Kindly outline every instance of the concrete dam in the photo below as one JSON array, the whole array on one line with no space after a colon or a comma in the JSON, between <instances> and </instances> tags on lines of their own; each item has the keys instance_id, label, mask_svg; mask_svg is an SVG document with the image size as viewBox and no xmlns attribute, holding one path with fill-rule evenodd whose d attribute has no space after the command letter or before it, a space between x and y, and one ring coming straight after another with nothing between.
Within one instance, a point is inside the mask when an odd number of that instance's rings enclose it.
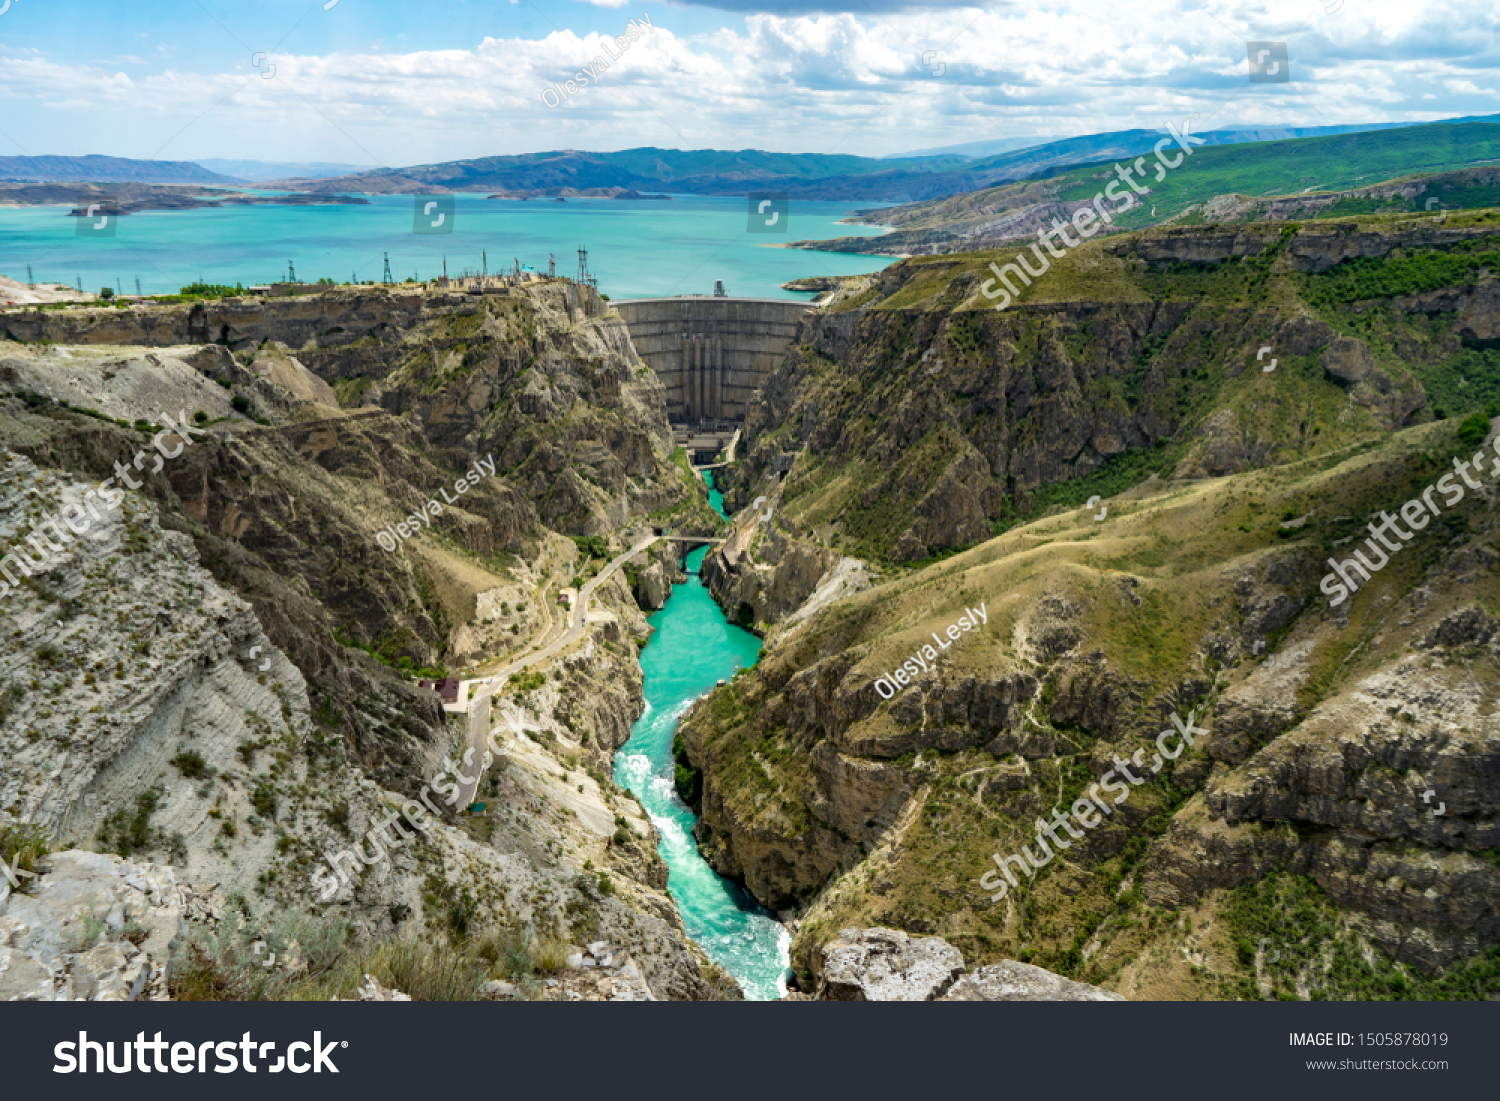
<instances>
[{"instance_id":1,"label":"concrete dam","mask_svg":"<svg viewBox=\"0 0 1500 1101\"><path fill-rule=\"evenodd\" d=\"M669 418L673 422L744 419L750 394L781 361L793 339L799 319L810 309L808 303L792 300L689 296L611 302L621 315L637 353L659 376L667 389Z\"/></svg>"}]
</instances>

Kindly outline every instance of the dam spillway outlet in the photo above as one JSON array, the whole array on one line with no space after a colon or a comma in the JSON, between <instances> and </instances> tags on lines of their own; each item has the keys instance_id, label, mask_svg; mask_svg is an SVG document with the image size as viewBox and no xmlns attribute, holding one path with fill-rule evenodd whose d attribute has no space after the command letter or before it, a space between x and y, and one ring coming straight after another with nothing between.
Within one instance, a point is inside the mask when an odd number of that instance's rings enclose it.
<instances>
[{"instance_id":1,"label":"dam spillway outlet","mask_svg":"<svg viewBox=\"0 0 1500 1101\"><path fill-rule=\"evenodd\" d=\"M661 379L667 391L669 418L673 421L744 420L750 395L780 362L793 341L800 318L811 308L804 302L774 299L683 296L668 298L629 300L615 303L637 352Z\"/></svg>"}]
</instances>

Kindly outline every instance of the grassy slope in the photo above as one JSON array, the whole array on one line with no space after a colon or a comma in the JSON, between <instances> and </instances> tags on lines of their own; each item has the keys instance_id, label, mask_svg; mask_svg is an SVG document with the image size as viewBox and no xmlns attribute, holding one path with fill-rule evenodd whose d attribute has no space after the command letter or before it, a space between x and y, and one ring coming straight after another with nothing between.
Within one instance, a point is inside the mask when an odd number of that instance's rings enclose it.
<instances>
[{"instance_id":1,"label":"grassy slope","mask_svg":"<svg viewBox=\"0 0 1500 1101\"><path fill-rule=\"evenodd\" d=\"M801 400L844 418L842 447L807 449L788 483L783 508L820 536L859 556L886 560L920 497L963 439L981 448L1011 415L997 372L1004 348L1033 363L1061 348L1089 383L1076 400L1079 417L1112 408L1136 418L1148 413L1166 429L1151 446L1129 450L1098 465L1079 464L1072 476L1004 501L989 517L996 531L1057 504L1079 505L1094 493L1111 494L1156 474L1167 475L1228 417L1243 437L1263 445L1267 464L1325 455L1385 431L1365 409L1349 404L1347 387L1325 373L1318 354L1295 356L1278 349L1278 369L1268 374L1250 368L1258 344L1288 318L1315 318L1369 346L1382 372L1421 383L1429 400L1416 419L1464 415L1500 399L1500 350L1460 346L1451 314L1430 318L1394 309L1390 299L1482 280L1500 266L1496 237L1439 248L1407 250L1401 257L1348 261L1322 274L1293 271L1285 256L1298 223L1287 224L1280 242L1261 255L1214 265L1145 265L1098 240L1073 251L1020 296L1023 304L1074 303L1067 316L1012 310L998 317L975 290L990 274L986 265L1015 257L1011 249L912 259L887 270L878 286L838 307L873 310L884 327L859 350L859 366L842 367L808 351ZM888 429L887 414L909 400L929 403L939 427L884 468L867 457ZM1171 331L1134 335L1127 350L1104 346L1120 329L1110 310L1121 303L1177 303L1189 309ZM1360 227L1396 232L1425 222L1421 216L1363 216ZM1012 425L1011 445L1022 445L1049 429L1041 416ZM1494 210L1449 215L1446 225L1486 227L1500 222ZM902 486L869 499L876 484ZM935 376L922 367L933 361L944 365Z\"/></svg>"},{"instance_id":2,"label":"grassy slope","mask_svg":"<svg viewBox=\"0 0 1500 1101\"><path fill-rule=\"evenodd\" d=\"M1151 192L1142 205L1116 218L1120 228L1137 229L1174 219L1190 208L1222 195L1273 196L1363 188L1416 175L1450 172L1500 160L1500 125L1485 123L1445 124L1271 142L1199 147L1158 182L1154 156L1146 154L1144 184ZM977 228L984 221L1040 203L1089 201L1117 178L1113 159L945 198L907 204L872 213L859 220L910 231ZM1475 188L1459 184L1430 191L1446 206L1478 207L1496 204L1493 187ZM1355 201L1329 212L1335 215L1396 211L1394 204ZM1181 151L1174 142L1163 154L1173 158ZM1133 166L1133 158L1118 158L1122 166ZM1129 190L1122 182L1116 194Z\"/></svg>"},{"instance_id":3,"label":"grassy slope","mask_svg":"<svg viewBox=\"0 0 1500 1101\"><path fill-rule=\"evenodd\" d=\"M1157 221L1221 194L1284 195L1309 189L1340 190L1417 174L1449 171L1500 159L1500 126L1480 123L1440 125L1302 139L1276 143L1199 148L1158 184L1152 179L1150 202L1158 207ZM1089 199L1115 175L1112 165L1071 171L1060 195L1064 200ZM1148 204L1125 214L1118 222L1128 229L1148 223L1150 208Z\"/></svg>"}]
</instances>

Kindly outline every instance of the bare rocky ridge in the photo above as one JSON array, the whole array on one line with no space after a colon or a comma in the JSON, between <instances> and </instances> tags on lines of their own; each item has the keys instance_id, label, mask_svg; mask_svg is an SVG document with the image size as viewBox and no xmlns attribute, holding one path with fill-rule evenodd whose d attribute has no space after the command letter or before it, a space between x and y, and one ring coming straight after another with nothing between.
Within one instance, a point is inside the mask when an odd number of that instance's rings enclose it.
<instances>
[{"instance_id":1,"label":"bare rocky ridge","mask_svg":"<svg viewBox=\"0 0 1500 1101\"><path fill-rule=\"evenodd\" d=\"M211 884L198 887L180 883L172 867L132 863L112 855L72 850L52 855L32 894L13 894L0 902L0 1001L88 1000L93 1001L167 1000L171 956L187 923L214 924L225 911L225 899Z\"/></svg>"},{"instance_id":2,"label":"bare rocky ridge","mask_svg":"<svg viewBox=\"0 0 1500 1101\"><path fill-rule=\"evenodd\" d=\"M869 583L864 564L790 535L778 521L746 516L742 527L726 543L707 554L699 572L715 601L741 626L778 623L802 609L825 583L832 589L823 596L824 603L852 594Z\"/></svg>"},{"instance_id":3,"label":"bare rocky ridge","mask_svg":"<svg viewBox=\"0 0 1500 1101\"><path fill-rule=\"evenodd\" d=\"M1058 976L1041 968L1009 960L967 974L962 954L939 937L912 938L902 931L883 928L847 928L822 947L817 987L814 1001L1123 1001L1122 996Z\"/></svg>"}]
</instances>

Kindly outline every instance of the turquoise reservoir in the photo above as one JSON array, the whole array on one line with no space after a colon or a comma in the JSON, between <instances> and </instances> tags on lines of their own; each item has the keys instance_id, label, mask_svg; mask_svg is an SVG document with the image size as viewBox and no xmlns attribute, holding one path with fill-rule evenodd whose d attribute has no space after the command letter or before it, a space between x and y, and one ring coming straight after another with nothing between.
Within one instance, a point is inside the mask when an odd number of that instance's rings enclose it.
<instances>
[{"instance_id":1,"label":"turquoise reservoir","mask_svg":"<svg viewBox=\"0 0 1500 1101\"><path fill-rule=\"evenodd\" d=\"M381 280L387 255L396 281L430 278L472 271L509 272L516 262L546 272L550 253L559 275L574 275L580 243L588 247L588 263L604 293L620 298L712 293L715 280L723 280L730 294L807 301L812 293L783 291L780 284L805 275L873 273L893 262L892 258L767 248L787 240L881 235L875 227L839 224L858 208L879 207L881 203L798 200L791 204L788 234L746 233L746 198L682 196L669 200L569 199L565 202L490 200L482 194L460 193L441 233L413 233L421 203L412 195L370 195L367 205L297 206L233 206L169 212L144 212L119 218L113 238L79 237L69 206L0 208L0 275L23 280L30 262L37 282L62 281L94 293L105 284L132 293L138 278L145 294L173 293L194 281L247 285L285 279L291 261L300 280Z\"/></svg>"},{"instance_id":2,"label":"turquoise reservoir","mask_svg":"<svg viewBox=\"0 0 1500 1101\"><path fill-rule=\"evenodd\" d=\"M675 587L664 608L648 618L655 631L641 655L647 709L633 727L630 739L616 754L615 779L637 796L663 837L658 851L669 867L669 887L689 934L717 964L736 978L750 1000L772 1000L785 995L790 938L784 927L742 889L713 871L699 853L691 832L697 816L677 797L674 785L673 737L678 721L693 701L757 660L761 640L729 623L697 575L707 548L700 548L688 557L689 581ZM722 500L709 477L711 502L722 512Z\"/></svg>"}]
</instances>

